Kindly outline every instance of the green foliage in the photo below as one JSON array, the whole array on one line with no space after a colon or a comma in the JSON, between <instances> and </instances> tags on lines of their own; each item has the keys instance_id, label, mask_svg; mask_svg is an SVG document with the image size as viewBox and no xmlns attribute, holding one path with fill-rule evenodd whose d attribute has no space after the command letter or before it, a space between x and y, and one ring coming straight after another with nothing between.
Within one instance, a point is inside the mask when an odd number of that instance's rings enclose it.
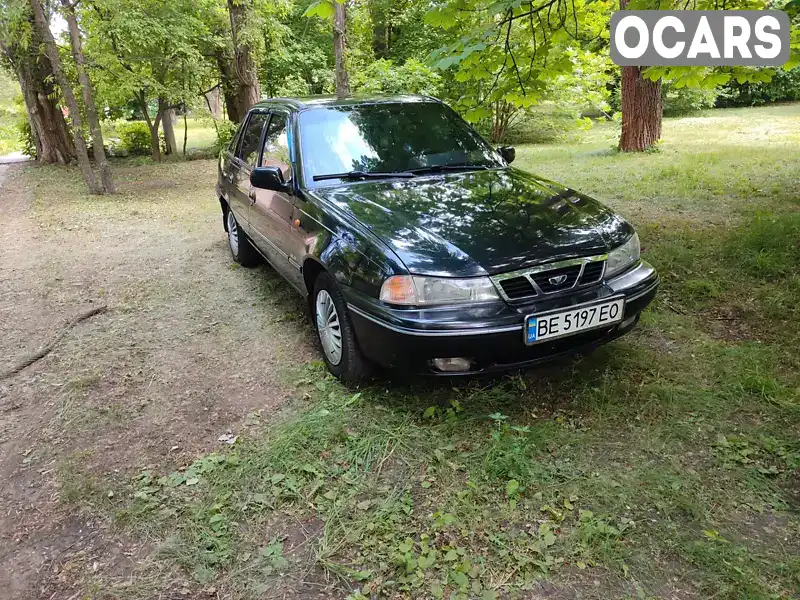
<instances>
[{"instance_id":1,"label":"green foliage","mask_svg":"<svg viewBox=\"0 0 800 600\"><path fill-rule=\"evenodd\" d=\"M32 156L35 151L29 129L27 136L22 128L29 124L25 114L25 109L19 86L10 73L5 72L0 62L0 156L18 150L24 150L33 147Z\"/></svg>"},{"instance_id":2,"label":"green foliage","mask_svg":"<svg viewBox=\"0 0 800 600\"><path fill-rule=\"evenodd\" d=\"M418 60L411 58L401 65L397 66L389 60L382 59L373 61L364 69L353 73L351 80L351 85L354 91L366 93L406 93L438 96L442 78L440 74Z\"/></svg>"},{"instance_id":3,"label":"green foliage","mask_svg":"<svg viewBox=\"0 0 800 600\"><path fill-rule=\"evenodd\" d=\"M721 106L750 106L774 102L800 100L800 68L796 68L790 70L778 69L773 78L768 82L751 83L747 82L740 84L735 81L731 81L720 90L720 99L718 103Z\"/></svg>"},{"instance_id":4,"label":"green foliage","mask_svg":"<svg viewBox=\"0 0 800 600\"><path fill-rule=\"evenodd\" d=\"M215 142L212 148L213 154L217 155L228 147L237 130L238 125L226 120L223 120L216 123L216 137Z\"/></svg>"},{"instance_id":5,"label":"green foliage","mask_svg":"<svg viewBox=\"0 0 800 600\"><path fill-rule=\"evenodd\" d=\"M664 104L664 116L675 116L687 114L697 111L714 107L719 94L717 88L687 87L676 88L672 83L667 82L662 85L662 96Z\"/></svg>"},{"instance_id":6,"label":"green foliage","mask_svg":"<svg viewBox=\"0 0 800 600\"><path fill-rule=\"evenodd\" d=\"M36 158L36 146L30 123L27 118L22 118L17 121L18 146L23 154L32 158Z\"/></svg>"},{"instance_id":7,"label":"green foliage","mask_svg":"<svg viewBox=\"0 0 800 600\"><path fill-rule=\"evenodd\" d=\"M149 155L151 150L151 135L146 123L139 121L126 122L125 120L117 123L116 128L120 141L120 148L125 152L132 155Z\"/></svg>"}]
</instances>

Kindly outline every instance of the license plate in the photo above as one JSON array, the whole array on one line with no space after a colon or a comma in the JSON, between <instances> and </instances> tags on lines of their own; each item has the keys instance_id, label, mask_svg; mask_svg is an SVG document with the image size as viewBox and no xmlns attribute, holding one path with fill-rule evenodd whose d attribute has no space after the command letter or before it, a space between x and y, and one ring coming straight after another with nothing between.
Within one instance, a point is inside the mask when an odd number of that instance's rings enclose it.
<instances>
[{"instance_id":1,"label":"license plate","mask_svg":"<svg viewBox=\"0 0 800 600\"><path fill-rule=\"evenodd\" d=\"M623 320L625 299L623 297L610 300L580 305L567 309L561 309L542 314L526 316L525 325L525 342L529 345L562 337L576 334L593 329L613 325Z\"/></svg>"}]
</instances>

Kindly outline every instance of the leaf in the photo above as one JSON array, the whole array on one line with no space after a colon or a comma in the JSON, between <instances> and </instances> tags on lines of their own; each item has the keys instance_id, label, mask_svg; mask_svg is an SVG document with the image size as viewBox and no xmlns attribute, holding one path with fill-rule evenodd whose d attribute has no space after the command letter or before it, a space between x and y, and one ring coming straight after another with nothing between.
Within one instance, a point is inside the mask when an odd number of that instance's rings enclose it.
<instances>
[{"instance_id":1,"label":"leaf","mask_svg":"<svg viewBox=\"0 0 800 600\"><path fill-rule=\"evenodd\" d=\"M419 558L418 562L419 568L426 569L434 564L436 559L436 550L431 550L428 554L424 554Z\"/></svg>"},{"instance_id":2,"label":"leaf","mask_svg":"<svg viewBox=\"0 0 800 600\"><path fill-rule=\"evenodd\" d=\"M519 488L519 481L512 479L507 482L506 489L506 494L510 497L516 494Z\"/></svg>"},{"instance_id":3,"label":"leaf","mask_svg":"<svg viewBox=\"0 0 800 600\"><path fill-rule=\"evenodd\" d=\"M454 583L461 588L466 588L469 582L468 577L463 573L459 571L451 572L451 577Z\"/></svg>"},{"instance_id":4,"label":"leaf","mask_svg":"<svg viewBox=\"0 0 800 600\"><path fill-rule=\"evenodd\" d=\"M199 482L199 478L193 477L191 478L186 479L186 482L185 482L187 486L191 486L195 485Z\"/></svg>"},{"instance_id":5,"label":"leaf","mask_svg":"<svg viewBox=\"0 0 800 600\"><path fill-rule=\"evenodd\" d=\"M270 480L272 484L276 484L280 482L285 478L285 474L279 473L278 474L274 474L270 479Z\"/></svg>"},{"instance_id":6,"label":"leaf","mask_svg":"<svg viewBox=\"0 0 800 600\"><path fill-rule=\"evenodd\" d=\"M362 501L357 504L357 508L360 510L367 510L370 506L372 502L371 500L365 500L363 501Z\"/></svg>"},{"instance_id":7,"label":"leaf","mask_svg":"<svg viewBox=\"0 0 800 600\"><path fill-rule=\"evenodd\" d=\"M481 600L497 600L497 594L493 590L489 590L487 589L482 592L481 596Z\"/></svg>"},{"instance_id":8,"label":"leaf","mask_svg":"<svg viewBox=\"0 0 800 600\"><path fill-rule=\"evenodd\" d=\"M316 16L323 19L328 19L333 17L335 11L333 3L329 0L318 0L310 4L302 16L309 17Z\"/></svg>"},{"instance_id":9,"label":"leaf","mask_svg":"<svg viewBox=\"0 0 800 600\"><path fill-rule=\"evenodd\" d=\"M429 406L423 413L423 419L431 419L435 414L437 406Z\"/></svg>"}]
</instances>

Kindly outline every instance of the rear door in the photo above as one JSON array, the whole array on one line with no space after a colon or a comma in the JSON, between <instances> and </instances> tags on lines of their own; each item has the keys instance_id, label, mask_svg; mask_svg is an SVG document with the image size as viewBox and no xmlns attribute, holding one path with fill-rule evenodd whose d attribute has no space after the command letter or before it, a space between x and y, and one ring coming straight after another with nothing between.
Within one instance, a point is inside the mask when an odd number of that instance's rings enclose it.
<instances>
[{"instance_id":1,"label":"rear door","mask_svg":"<svg viewBox=\"0 0 800 600\"><path fill-rule=\"evenodd\" d=\"M250 114L240 138L235 157L232 162L231 174L232 178L231 192L229 201L230 207L233 211L240 226L252 237L252 228L250 222L250 207L253 202L254 196L250 183L250 174L253 168L258 164L264 129L269 117L267 112L255 109Z\"/></svg>"},{"instance_id":2,"label":"rear door","mask_svg":"<svg viewBox=\"0 0 800 600\"><path fill-rule=\"evenodd\" d=\"M290 262L289 256L290 242L290 223L293 211L292 198L289 193L260 189L253 189L253 203L250 209L250 223L253 233L252 239L280 272L291 281L292 270L298 270ZM293 176L289 146L288 113L273 109L264 139L264 143L260 166L276 166L280 168L285 181L291 183Z\"/></svg>"}]
</instances>

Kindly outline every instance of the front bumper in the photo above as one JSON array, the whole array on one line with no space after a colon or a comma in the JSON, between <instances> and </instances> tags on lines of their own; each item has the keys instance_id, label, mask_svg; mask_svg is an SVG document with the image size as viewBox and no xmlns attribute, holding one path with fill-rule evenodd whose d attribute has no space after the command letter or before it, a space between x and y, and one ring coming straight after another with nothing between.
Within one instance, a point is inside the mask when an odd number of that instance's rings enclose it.
<instances>
[{"instance_id":1,"label":"front bumper","mask_svg":"<svg viewBox=\"0 0 800 600\"><path fill-rule=\"evenodd\" d=\"M634 327L641 313L656 295L660 280L654 268L643 261L626 272L592 289L554 298L537 298L532 302L513 306L495 302L480 305L416 310L392 308L351 288L344 290L359 345L365 356L386 367L419 372L433 372L428 362L435 358L467 357L473 360L472 370L456 374L482 373L526 367L563 356L587 351L623 335ZM621 295L626 299L623 321L612 326L529 346L524 343L523 334L525 316Z\"/></svg>"}]
</instances>

